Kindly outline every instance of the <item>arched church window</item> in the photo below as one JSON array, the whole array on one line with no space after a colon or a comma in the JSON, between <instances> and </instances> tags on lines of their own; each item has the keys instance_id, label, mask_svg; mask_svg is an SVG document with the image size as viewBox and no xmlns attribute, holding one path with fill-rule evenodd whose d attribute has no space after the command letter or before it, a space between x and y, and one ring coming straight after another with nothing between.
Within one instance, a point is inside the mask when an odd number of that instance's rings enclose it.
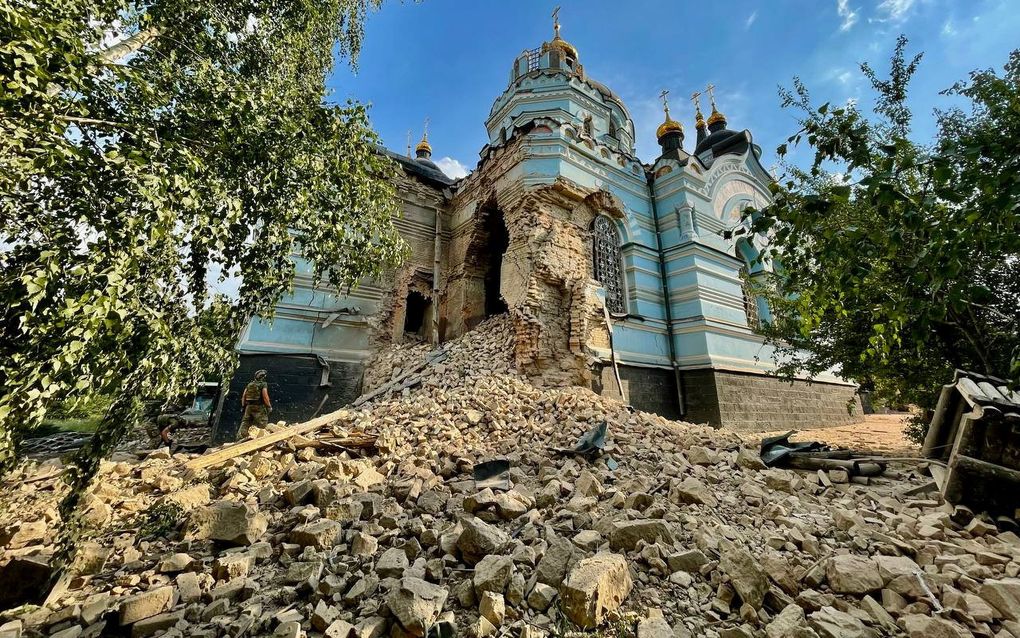
<instances>
[{"instance_id":1,"label":"arched church window","mask_svg":"<svg viewBox=\"0 0 1020 638\"><path fill-rule=\"evenodd\" d=\"M603 286L605 291L607 309L614 314L626 314L626 308L621 263L621 254L619 233L615 224L611 219L603 215L597 215L592 224L593 246L592 252L593 278Z\"/></svg>"},{"instance_id":2,"label":"arched church window","mask_svg":"<svg viewBox=\"0 0 1020 638\"><path fill-rule=\"evenodd\" d=\"M594 137L594 130L593 119L591 115L584 117L583 128L585 136L590 137Z\"/></svg>"},{"instance_id":3,"label":"arched church window","mask_svg":"<svg viewBox=\"0 0 1020 638\"><path fill-rule=\"evenodd\" d=\"M500 140L503 145L507 142L507 131L505 127L502 127L500 133Z\"/></svg>"},{"instance_id":4,"label":"arched church window","mask_svg":"<svg viewBox=\"0 0 1020 638\"><path fill-rule=\"evenodd\" d=\"M616 124L614 120L610 119L609 126L609 135L614 138L617 138L617 128Z\"/></svg>"}]
</instances>

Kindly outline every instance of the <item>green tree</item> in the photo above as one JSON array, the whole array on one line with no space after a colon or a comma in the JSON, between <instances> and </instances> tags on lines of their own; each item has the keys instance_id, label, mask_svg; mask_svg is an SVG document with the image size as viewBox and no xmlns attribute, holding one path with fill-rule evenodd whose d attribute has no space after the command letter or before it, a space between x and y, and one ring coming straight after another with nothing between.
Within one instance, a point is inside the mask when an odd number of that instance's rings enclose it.
<instances>
[{"instance_id":1,"label":"green tree","mask_svg":"<svg viewBox=\"0 0 1020 638\"><path fill-rule=\"evenodd\" d=\"M69 477L73 489L61 508L66 521L100 462L138 420L140 397L177 396L193 386L199 374L213 369L224 375L233 363L232 345L241 326L252 315L268 316L295 276L290 254L298 253L315 264L316 274L340 289L377 275L400 259L405 249L390 220L397 210L390 182L393 166L379 151L363 105L329 103L325 85L336 51L353 60L361 47L363 19L381 0L260 1L256 0L0 0L0 467L10 467L19 435L40 423L53 403L107 394L114 399L91 444L77 456ZM208 284L229 274L241 282L236 299L210 302Z\"/></svg>"},{"instance_id":2,"label":"green tree","mask_svg":"<svg viewBox=\"0 0 1020 638\"><path fill-rule=\"evenodd\" d=\"M971 108L937 112L938 136L927 146L910 140L911 112L907 105L907 86L922 57L906 58L906 38L899 38L888 77L880 77L868 64L861 65L877 94L873 118L853 104L813 106L806 87L796 79L794 91L781 91L784 106L799 110L801 129L787 141L809 145L814 159L805 171L790 167L782 181L773 186L775 202L763 210L746 212L752 237L764 246L763 257L777 262L776 275L763 285L776 315L766 333L780 351L782 373L791 374L802 368L813 374L832 367L889 401L932 407L940 385L950 381L954 367L1020 380L1020 127L1020 50L1012 53L1002 75L992 70L979 71L945 92L968 102ZM777 150L786 155L786 143Z\"/></svg>"}]
</instances>

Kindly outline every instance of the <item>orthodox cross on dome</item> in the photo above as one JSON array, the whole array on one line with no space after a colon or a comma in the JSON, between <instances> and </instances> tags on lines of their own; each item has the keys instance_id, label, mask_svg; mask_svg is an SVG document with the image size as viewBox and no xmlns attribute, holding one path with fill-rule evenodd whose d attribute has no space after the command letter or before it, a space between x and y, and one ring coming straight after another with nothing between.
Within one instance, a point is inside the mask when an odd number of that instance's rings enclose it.
<instances>
[{"instance_id":1,"label":"orthodox cross on dome","mask_svg":"<svg viewBox=\"0 0 1020 638\"><path fill-rule=\"evenodd\" d=\"M703 121L703 117L702 113L700 109L700 100L701 92L696 91L691 94L691 99L695 106L696 112L696 121Z\"/></svg>"},{"instance_id":2,"label":"orthodox cross on dome","mask_svg":"<svg viewBox=\"0 0 1020 638\"><path fill-rule=\"evenodd\" d=\"M711 83L707 85L706 90L709 96L711 106L713 110L716 110L716 105L714 95L715 86Z\"/></svg>"},{"instance_id":3,"label":"orthodox cross on dome","mask_svg":"<svg viewBox=\"0 0 1020 638\"><path fill-rule=\"evenodd\" d=\"M670 114L669 110L668 97L669 91L668 89L664 89L659 96L663 104L664 110L668 120Z\"/></svg>"},{"instance_id":4,"label":"orthodox cross on dome","mask_svg":"<svg viewBox=\"0 0 1020 638\"><path fill-rule=\"evenodd\" d=\"M424 120L423 127L423 139L427 139L427 137L428 127L430 122L430 118L426 117Z\"/></svg>"},{"instance_id":5,"label":"orthodox cross on dome","mask_svg":"<svg viewBox=\"0 0 1020 638\"><path fill-rule=\"evenodd\" d=\"M406 154L409 159L411 156L411 147L412 133L411 129L407 129L407 152Z\"/></svg>"},{"instance_id":6,"label":"orthodox cross on dome","mask_svg":"<svg viewBox=\"0 0 1020 638\"><path fill-rule=\"evenodd\" d=\"M558 19L558 15L560 11L560 6L556 6L551 15L553 19L554 23L554 29L555 37L559 38L560 24Z\"/></svg>"}]
</instances>

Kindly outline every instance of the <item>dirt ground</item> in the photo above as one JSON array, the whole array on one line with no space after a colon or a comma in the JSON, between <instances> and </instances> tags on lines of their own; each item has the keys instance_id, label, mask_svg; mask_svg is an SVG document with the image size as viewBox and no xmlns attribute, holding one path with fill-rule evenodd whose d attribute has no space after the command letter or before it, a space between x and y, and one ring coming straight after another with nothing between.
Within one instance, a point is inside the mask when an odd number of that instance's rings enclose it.
<instances>
[{"instance_id":1,"label":"dirt ground","mask_svg":"<svg viewBox=\"0 0 1020 638\"><path fill-rule=\"evenodd\" d=\"M851 449L858 453L872 453L890 457L911 456L919 456L919 447L905 437L904 430L909 414L899 413L895 414L867 414L863 423L803 430L799 430L790 440L797 441L820 441L834 447ZM758 441L769 436L786 433L785 431L755 435L754 439Z\"/></svg>"}]
</instances>

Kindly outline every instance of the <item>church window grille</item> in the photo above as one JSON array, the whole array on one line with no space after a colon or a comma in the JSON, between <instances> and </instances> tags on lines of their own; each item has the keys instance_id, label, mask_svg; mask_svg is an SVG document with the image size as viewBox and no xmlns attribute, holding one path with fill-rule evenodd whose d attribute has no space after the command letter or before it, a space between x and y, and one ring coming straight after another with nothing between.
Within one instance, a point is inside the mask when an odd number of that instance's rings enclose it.
<instances>
[{"instance_id":1,"label":"church window grille","mask_svg":"<svg viewBox=\"0 0 1020 638\"><path fill-rule=\"evenodd\" d=\"M621 254L619 233L614 222L603 214L595 217L592 227L593 243L593 277L605 288L606 307L613 314L626 314L625 296L621 264Z\"/></svg>"},{"instance_id":2,"label":"church window grille","mask_svg":"<svg viewBox=\"0 0 1020 638\"><path fill-rule=\"evenodd\" d=\"M527 51L528 71L529 72L535 71L539 69L541 56L541 49L537 48Z\"/></svg>"},{"instance_id":3,"label":"church window grille","mask_svg":"<svg viewBox=\"0 0 1020 638\"><path fill-rule=\"evenodd\" d=\"M758 330L761 326L761 320L757 300L753 284L749 275L746 266L740 272L743 297L743 303L746 319L749 327L753 330Z\"/></svg>"}]
</instances>

